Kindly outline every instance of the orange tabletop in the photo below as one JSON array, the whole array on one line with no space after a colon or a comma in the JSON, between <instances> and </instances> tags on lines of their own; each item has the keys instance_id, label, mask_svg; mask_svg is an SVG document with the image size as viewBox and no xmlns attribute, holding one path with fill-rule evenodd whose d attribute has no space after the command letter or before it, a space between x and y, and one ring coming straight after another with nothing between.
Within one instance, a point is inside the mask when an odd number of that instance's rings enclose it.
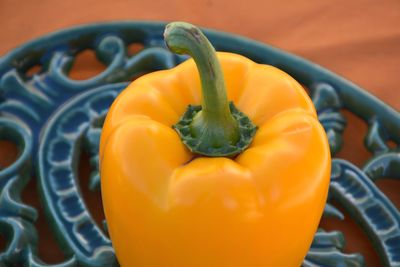
<instances>
[{"instance_id":1,"label":"orange tabletop","mask_svg":"<svg viewBox=\"0 0 400 267\"><path fill-rule=\"evenodd\" d=\"M274 46L298 55L317 63L359 85L396 109L400 111L400 1L396 0L307 1L303 0L284 1L278 0L267 1L263 0L205 0L201 1L157 0L114 1L86 0L50 1L52 0L28 1L0 0L0 21L1 29L0 57L17 46L50 32L73 26L88 23L121 20L146 20L165 21L182 20L204 27L242 35ZM341 221L330 219L324 219L321 224L328 230L341 229L346 235L347 244L345 251L350 252L362 251L369 266L379 266L378 259L367 239L355 223L350 220ZM345 113L350 125L344 134L344 149L338 156L348 159L361 166L370 155L363 146L362 141L367 129L366 124L349 113ZM40 236L39 256L48 263L54 263L63 258L62 253L55 243L41 211L37 225ZM83 188L86 200L97 221L101 221L103 217L99 194L92 193ZM387 180L378 185L400 208L399 182ZM27 187L33 189L24 191L23 199L35 207L39 207L34 178ZM78 62L75 71L72 75L78 78L90 74L91 69L101 68L96 63L82 64ZM13 148L3 144L0 150L0 163L6 164L13 155ZM82 184L87 182L89 165L81 169ZM0 238L0 249L5 241Z\"/></svg>"}]
</instances>

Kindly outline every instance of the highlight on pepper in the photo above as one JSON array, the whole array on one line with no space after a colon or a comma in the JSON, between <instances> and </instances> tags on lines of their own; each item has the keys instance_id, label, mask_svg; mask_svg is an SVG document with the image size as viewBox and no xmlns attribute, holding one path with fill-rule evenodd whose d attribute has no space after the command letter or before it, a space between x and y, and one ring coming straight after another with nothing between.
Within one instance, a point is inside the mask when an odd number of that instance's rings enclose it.
<instances>
[{"instance_id":1,"label":"highlight on pepper","mask_svg":"<svg viewBox=\"0 0 400 267\"><path fill-rule=\"evenodd\" d=\"M167 24L164 34L166 45L174 53L190 55L190 59L172 69L154 72L143 76L132 82L117 98L110 108L103 127L100 146L101 191L109 233L119 262L122 266L183 267L214 267L300 266L310 246L322 215L328 191L331 163L326 133L318 121L314 106L301 85L286 73L272 66L255 63L242 55L216 51L203 33L195 26L181 21Z\"/></svg>"}]
</instances>

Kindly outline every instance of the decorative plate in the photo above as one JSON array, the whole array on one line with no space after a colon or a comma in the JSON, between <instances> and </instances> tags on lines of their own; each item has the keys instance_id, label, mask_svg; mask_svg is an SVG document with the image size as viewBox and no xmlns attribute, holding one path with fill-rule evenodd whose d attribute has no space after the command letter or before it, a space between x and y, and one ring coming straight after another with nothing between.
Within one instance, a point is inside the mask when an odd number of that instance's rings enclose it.
<instances>
[{"instance_id":1,"label":"decorative plate","mask_svg":"<svg viewBox=\"0 0 400 267\"><path fill-rule=\"evenodd\" d=\"M83 26L54 33L28 43L0 58L0 145L6 140L16 145L18 154L14 162L0 169L0 234L6 240L0 250L0 266L118 266L104 223L96 223L82 192L87 192L87 187L99 194L98 153L99 138L103 121L108 108L116 96L135 77L147 72L174 67L186 58L171 54L165 47L162 35L165 25L161 23L139 22L118 22ZM224 33L206 30L206 34L217 50L239 53L257 62L273 65L287 72L308 89L318 112L319 118L327 132L333 157L342 147L342 135L347 123L342 111L350 112L368 123L368 132L365 138L365 147L373 153L361 169L345 159L333 158L329 200L324 215L343 219L345 215L333 204L341 206L354 221L362 227L378 254L384 266L400 266L400 213L375 183L379 178L400 179L400 114L355 85L310 62L255 41ZM365 262L362 254L348 254L343 251L345 236L339 231L328 232L320 228L302 266L363 266ZM22 193L30 190L32 179L36 180L46 218L56 239L65 255L66 260L52 265L45 264L38 254L38 243L43 236L38 235L38 210L20 199ZM98 60L108 66L103 72L87 80L72 80L68 74L76 56L86 49L94 50ZM79 179L79 160L82 154L89 155L91 172L89 182L84 184ZM144 47L131 56L127 52L127 47L134 43ZM38 64L41 70L31 75L29 69Z\"/></svg>"}]
</instances>

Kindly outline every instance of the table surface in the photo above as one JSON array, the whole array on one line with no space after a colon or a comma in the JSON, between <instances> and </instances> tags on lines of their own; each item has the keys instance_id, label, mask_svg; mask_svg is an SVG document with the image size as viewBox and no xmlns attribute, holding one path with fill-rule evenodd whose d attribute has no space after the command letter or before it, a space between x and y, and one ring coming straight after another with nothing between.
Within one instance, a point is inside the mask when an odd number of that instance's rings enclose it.
<instances>
[{"instance_id":1,"label":"table surface","mask_svg":"<svg viewBox=\"0 0 400 267\"><path fill-rule=\"evenodd\" d=\"M307 1L301 0L284 1L276 0L267 1L261 0L244 1L240 0L206 0L200 1L158 0L112 1L86 0L53 1L49 0L33 1L0 0L0 25L2 26L0 48L0 57L19 45L48 33L69 27L88 23L121 20L187 21L200 26L241 35L266 43L306 58L334 72L359 85L396 109L400 110L400 30L400 1L396 0ZM360 229L352 221L323 220L322 225L329 230L339 229L344 232L348 241L346 248L348 252L362 251L367 261L367 266L378 266L378 259ZM350 121L349 128L344 135L345 149L337 156L350 159L360 166L369 155L361 143L346 141L358 133L360 141L367 128L363 122L349 114L345 114ZM56 262L62 257L62 253L57 249L41 213L38 223L41 237L39 252L40 256L49 263ZM399 183L387 181L378 186L400 207ZM97 71L100 67L93 63L78 63L72 77L80 78ZM86 201L90 204L99 202L99 196L88 192ZM25 193L27 201L39 206L36 198L30 193ZM11 152L11 147L0 152L0 162L7 162L4 151ZM95 217L102 218L101 209L93 204L92 210L97 210ZM88 54L85 61L91 62ZM32 179L31 188L35 186Z\"/></svg>"}]
</instances>

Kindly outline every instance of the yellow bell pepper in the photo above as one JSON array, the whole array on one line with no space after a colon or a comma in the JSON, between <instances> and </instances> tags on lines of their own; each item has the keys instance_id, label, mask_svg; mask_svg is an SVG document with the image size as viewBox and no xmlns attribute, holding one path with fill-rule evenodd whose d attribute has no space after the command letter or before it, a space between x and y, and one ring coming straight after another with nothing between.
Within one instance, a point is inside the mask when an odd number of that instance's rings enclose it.
<instances>
[{"instance_id":1,"label":"yellow bell pepper","mask_svg":"<svg viewBox=\"0 0 400 267\"><path fill-rule=\"evenodd\" d=\"M187 23L173 23L168 25L164 34L167 45L173 52L189 54L193 57L173 69L155 72L141 77L130 84L113 103L105 121L100 143L101 187L105 214L111 239L121 266L156 267L272 267L300 266L311 244L324 208L328 190L331 164L327 137L317 118L315 108L301 85L286 73L274 67L255 63L239 54L216 52L199 29ZM228 99L235 104L230 106Z\"/></svg>"}]
</instances>

